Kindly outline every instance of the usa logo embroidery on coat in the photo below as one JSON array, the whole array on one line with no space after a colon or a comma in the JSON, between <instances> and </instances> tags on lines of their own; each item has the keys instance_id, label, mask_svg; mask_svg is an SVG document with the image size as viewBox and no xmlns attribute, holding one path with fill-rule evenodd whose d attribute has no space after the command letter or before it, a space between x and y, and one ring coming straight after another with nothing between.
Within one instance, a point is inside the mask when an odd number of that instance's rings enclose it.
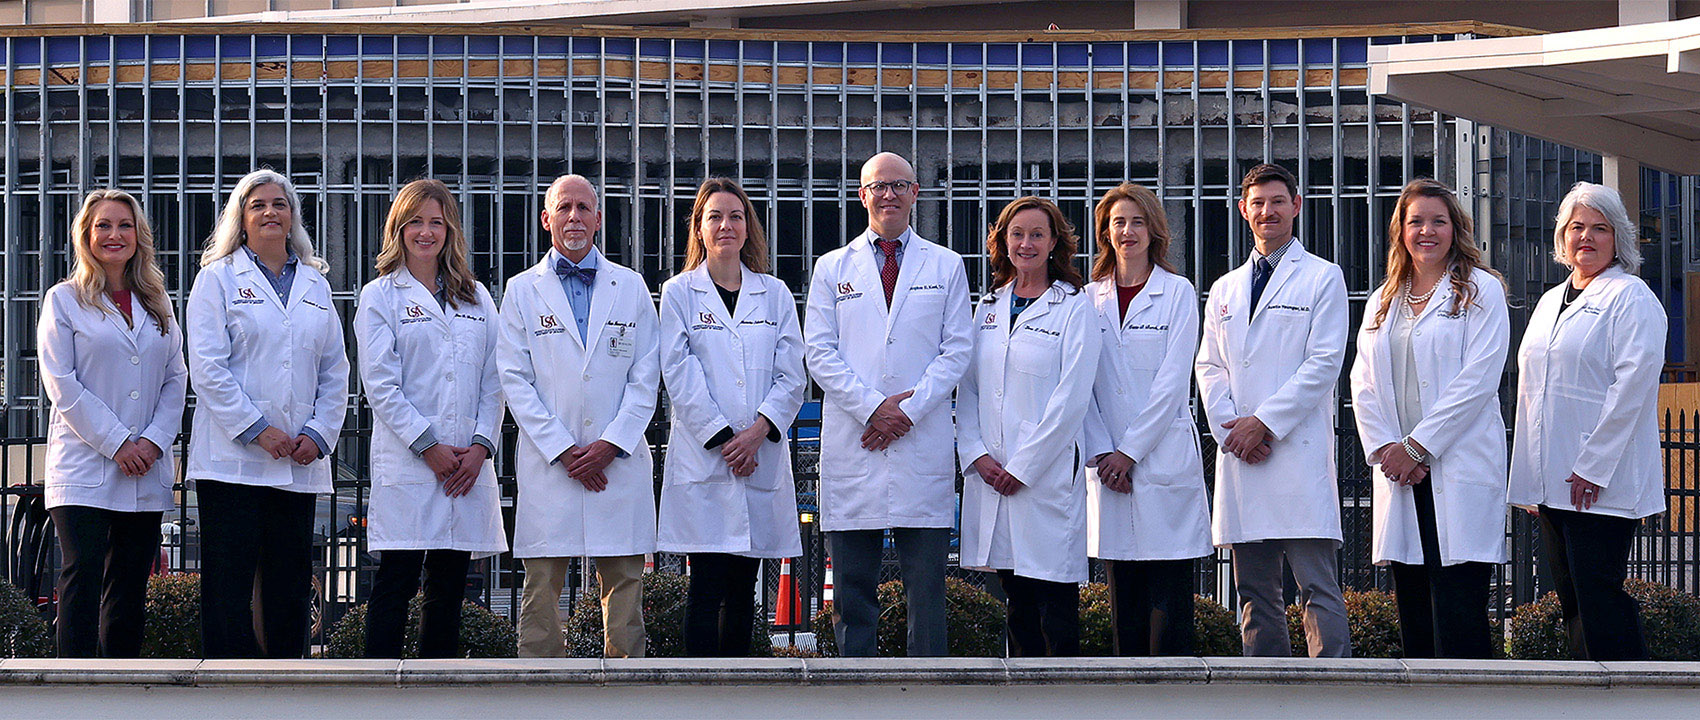
<instances>
[{"instance_id":1,"label":"usa logo embroidery on coat","mask_svg":"<svg viewBox=\"0 0 1700 720\"><path fill-rule=\"evenodd\" d=\"M540 329L535 331L534 335L539 336L566 332L561 326L555 315L551 314L539 315L539 323Z\"/></svg>"},{"instance_id":2,"label":"usa logo embroidery on coat","mask_svg":"<svg viewBox=\"0 0 1700 720\"><path fill-rule=\"evenodd\" d=\"M241 287L237 289L237 299L232 302L235 305L258 304L264 302L257 297L256 292L250 287Z\"/></svg>"}]
</instances>

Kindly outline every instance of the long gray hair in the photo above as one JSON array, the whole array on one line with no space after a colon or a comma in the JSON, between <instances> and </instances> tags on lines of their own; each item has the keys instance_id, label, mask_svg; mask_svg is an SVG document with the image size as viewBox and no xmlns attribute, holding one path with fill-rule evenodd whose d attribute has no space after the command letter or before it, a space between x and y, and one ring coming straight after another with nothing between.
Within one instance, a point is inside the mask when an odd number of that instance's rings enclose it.
<instances>
[{"instance_id":1,"label":"long gray hair","mask_svg":"<svg viewBox=\"0 0 1700 720\"><path fill-rule=\"evenodd\" d=\"M274 184L283 190L291 209L291 226L288 238L288 249L296 255L301 263L313 267L321 273L329 272L328 263L315 255L312 241L303 224L299 196L292 182L285 176L268 168L252 171L242 178L233 189L214 230L207 240L200 263L204 267L235 252L248 242L243 226L244 205L257 187Z\"/></svg>"}]
</instances>

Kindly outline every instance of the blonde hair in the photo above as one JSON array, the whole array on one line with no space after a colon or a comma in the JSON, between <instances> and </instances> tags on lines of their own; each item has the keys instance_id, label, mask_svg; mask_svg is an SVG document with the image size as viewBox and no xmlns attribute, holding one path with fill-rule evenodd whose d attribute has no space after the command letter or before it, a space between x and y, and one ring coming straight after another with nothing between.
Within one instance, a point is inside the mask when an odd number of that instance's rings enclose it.
<instances>
[{"instance_id":1,"label":"blonde hair","mask_svg":"<svg viewBox=\"0 0 1700 720\"><path fill-rule=\"evenodd\" d=\"M746 193L734 179L720 177L710 177L701 184L690 215L684 270L693 270L707 260L706 242L701 233L701 224L708 200L716 193L730 193L737 197L742 205L746 220L746 238L740 251L740 261L753 272L768 273L768 243L762 226Z\"/></svg>"},{"instance_id":2,"label":"blonde hair","mask_svg":"<svg viewBox=\"0 0 1700 720\"><path fill-rule=\"evenodd\" d=\"M1574 267L1566 256L1564 237L1566 226L1571 220L1578 205L1585 206L1602 214L1614 230L1614 261L1630 274L1637 274L1642 261L1638 243L1638 227L1630 217L1618 191L1608 186L1586 182L1577 182L1563 199L1555 218L1554 247L1554 260L1567 267Z\"/></svg>"},{"instance_id":3,"label":"blonde hair","mask_svg":"<svg viewBox=\"0 0 1700 720\"><path fill-rule=\"evenodd\" d=\"M467 262L468 244L460 221L457 202L445 184L435 179L419 179L404 185L397 193L385 221L381 248L376 260L376 270L379 275L386 275L406 265L405 243L402 236L405 224L415 216L426 201L435 200L439 203L447 229L446 236L437 256L437 265L450 305L477 305L476 279Z\"/></svg>"},{"instance_id":4,"label":"blonde hair","mask_svg":"<svg viewBox=\"0 0 1700 720\"><path fill-rule=\"evenodd\" d=\"M1420 197L1440 199L1446 208L1452 228L1452 242L1446 259L1448 264L1446 275L1455 292L1449 313L1456 314L1467 305L1473 304L1480 289L1471 281L1472 269L1481 268L1504 282L1503 277L1486 264L1473 239L1473 222L1448 186L1432 179L1420 178L1407 183L1398 197L1388 227L1388 250L1385 279L1377 293L1378 305L1371 328L1380 328L1404 284L1414 276L1414 262L1403 241L1403 231L1410 205Z\"/></svg>"},{"instance_id":5,"label":"blonde hair","mask_svg":"<svg viewBox=\"0 0 1700 720\"><path fill-rule=\"evenodd\" d=\"M295 254L301 263L312 267L322 273L329 272L328 264L314 253L313 244L303 225L299 196L293 184L285 176L268 168L262 168L245 175L234 187L213 231L207 239L200 263L204 267L235 252L248 242L243 225L244 206L250 195L260 186L275 185L284 191L291 209L291 225L287 241L288 249Z\"/></svg>"},{"instance_id":6,"label":"blonde hair","mask_svg":"<svg viewBox=\"0 0 1700 720\"><path fill-rule=\"evenodd\" d=\"M1092 280L1101 280L1113 276L1117 268L1118 258L1114 244L1107 239L1113 206L1123 200L1134 202L1144 216L1148 237L1148 256L1151 264L1173 274L1179 273L1168 257L1172 238L1160 200L1152 191L1138 184L1124 182L1108 191L1094 208L1094 222L1098 251L1091 270Z\"/></svg>"},{"instance_id":7,"label":"blonde hair","mask_svg":"<svg viewBox=\"0 0 1700 720\"><path fill-rule=\"evenodd\" d=\"M123 273L133 296L154 320L162 335L168 334L173 321L172 306L166 292L163 274L155 259L156 253L152 229L138 201L128 193L113 189L101 189L88 193L73 221L71 236L75 260L68 282L74 287L79 302L86 307L100 310L103 314L117 310L103 299L108 292L106 272L94 256L91 245L95 208L102 202L118 202L127 206L135 222L135 251L127 262ZM133 320L126 318L126 322L133 326Z\"/></svg>"}]
</instances>

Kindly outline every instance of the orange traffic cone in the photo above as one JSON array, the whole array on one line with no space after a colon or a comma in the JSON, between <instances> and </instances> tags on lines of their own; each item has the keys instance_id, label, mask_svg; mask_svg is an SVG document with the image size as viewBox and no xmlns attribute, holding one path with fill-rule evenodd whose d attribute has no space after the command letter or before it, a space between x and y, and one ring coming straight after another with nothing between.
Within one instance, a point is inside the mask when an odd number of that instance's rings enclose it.
<instances>
[{"instance_id":1,"label":"orange traffic cone","mask_svg":"<svg viewBox=\"0 0 1700 720\"><path fill-rule=\"evenodd\" d=\"M791 626L797 624L799 620L796 610L796 593L790 559L785 557L781 563L779 586L774 623L775 626Z\"/></svg>"}]
</instances>

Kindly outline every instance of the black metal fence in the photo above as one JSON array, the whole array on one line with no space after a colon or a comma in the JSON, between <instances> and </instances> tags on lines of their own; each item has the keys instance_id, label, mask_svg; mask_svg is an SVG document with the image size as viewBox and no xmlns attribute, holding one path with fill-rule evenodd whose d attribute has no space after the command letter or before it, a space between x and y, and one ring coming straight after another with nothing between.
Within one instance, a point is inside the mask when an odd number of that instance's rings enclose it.
<instances>
[{"instance_id":1,"label":"black metal fence","mask_svg":"<svg viewBox=\"0 0 1700 720\"><path fill-rule=\"evenodd\" d=\"M320 498L315 527L315 642L319 642L346 610L366 600L376 562L366 548L365 521L369 482L365 470L370 440L370 418L362 407L361 416L344 431L333 456L335 493ZM1700 411L1667 412L1661 433L1669 511L1644 521L1631 554L1630 575L1694 593L1700 584ZM41 479L46 439L9 433L6 413L0 413L0 539L6 551L6 577L45 608L52 605L59 553L42 499ZM774 625L777 631L807 632L830 587L830 566L817 522L819 407L810 402L792 429L792 451L804 552L788 568L794 584L793 622ZM1357 589L1387 589L1390 576L1370 561L1371 502L1370 473L1362 461L1356 432L1348 426L1337 429L1342 520L1341 579L1344 586ZM1535 558L1539 538L1533 522L1523 512L1509 512L1506 530L1511 559L1496 570L1493 593L1494 613L1499 616L1545 592ZM475 562L468 578L468 596L508 618L516 616L524 566L506 553ZM175 572L194 572L200 568L198 514L189 490L178 483L178 508L165 515L160 569ZM1227 552L1219 551L1197 564L1197 592L1228 604L1233 602ZM510 423L504 430L497 465L503 512L510 533L517 494L512 457L517 431ZM761 606L772 621L781 592L781 561L763 562ZM659 487L666 435L665 420L657 420L647 433L657 459L655 481ZM654 559L656 572L687 572L684 557L661 554ZM594 581L580 571L569 582L566 599L570 604ZM1207 478L1213 475L1214 444L1209 432L1202 433ZM978 585L985 583L980 573L952 568L952 573ZM885 578L897 578L895 558L888 555ZM181 437L173 448L181 460L187 442ZM1094 579L1102 579L1102 570L1094 563Z\"/></svg>"}]
</instances>

